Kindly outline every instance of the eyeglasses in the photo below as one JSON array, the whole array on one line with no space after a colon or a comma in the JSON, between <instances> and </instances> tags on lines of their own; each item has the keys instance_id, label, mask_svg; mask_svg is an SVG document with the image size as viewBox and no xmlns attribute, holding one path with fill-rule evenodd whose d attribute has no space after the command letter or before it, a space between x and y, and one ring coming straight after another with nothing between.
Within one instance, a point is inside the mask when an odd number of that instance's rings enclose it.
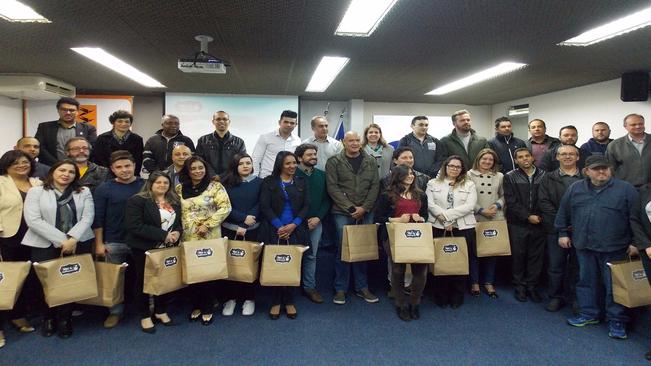
<instances>
[{"instance_id":1,"label":"eyeglasses","mask_svg":"<svg viewBox=\"0 0 651 366\"><path fill-rule=\"evenodd\" d=\"M447 165L447 169L448 168L455 170L461 170L462 168L462 166L456 165Z\"/></svg>"},{"instance_id":2,"label":"eyeglasses","mask_svg":"<svg viewBox=\"0 0 651 366\"><path fill-rule=\"evenodd\" d=\"M91 149L88 147L76 147L72 148L69 148L68 151L76 152L83 151L88 151Z\"/></svg>"},{"instance_id":3,"label":"eyeglasses","mask_svg":"<svg viewBox=\"0 0 651 366\"><path fill-rule=\"evenodd\" d=\"M74 108L59 108L60 111L64 113L76 113L78 110Z\"/></svg>"}]
</instances>

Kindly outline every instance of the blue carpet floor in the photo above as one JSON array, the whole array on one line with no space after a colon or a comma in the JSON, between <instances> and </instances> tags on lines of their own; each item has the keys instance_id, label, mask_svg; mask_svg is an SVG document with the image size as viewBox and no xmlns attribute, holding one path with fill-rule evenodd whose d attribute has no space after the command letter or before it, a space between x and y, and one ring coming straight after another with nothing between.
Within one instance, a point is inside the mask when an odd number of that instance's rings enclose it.
<instances>
[{"instance_id":1,"label":"blue carpet floor","mask_svg":"<svg viewBox=\"0 0 651 366\"><path fill-rule=\"evenodd\" d=\"M566 325L564 320L571 312L566 308L557 313L546 313L543 304L519 303L513 297L509 287L498 287L501 297L494 301L483 295L479 298L466 297L466 303L459 309L440 309L428 298L423 299L420 320L406 323L397 318L392 303L386 296L379 264L375 266L374 284L380 299L379 304L368 304L353 295L343 307L331 303L332 253L321 251L319 257L319 286L326 299L325 304L315 305L302 296L297 297L298 319L292 320L284 317L274 322L267 317L269 302L264 290L258 293L257 311L253 317L241 317L239 304L235 316L223 317L220 312L214 323L207 327L186 321L190 306L182 302L173 305L169 314L181 325L173 327L157 326L157 334L149 335L140 331L138 317L130 311L126 319L116 328L108 330L102 328L104 312L92 308L75 320L75 333L71 339L43 338L37 333L22 335L11 329L6 330L7 344L0 352L0 366L29 365L220 365L416 365L651 365L642 357L651 346L646 330L639 326L629 333L629 340L610 340L605 323L580 329Z\"/></svg>"}]
</instances>

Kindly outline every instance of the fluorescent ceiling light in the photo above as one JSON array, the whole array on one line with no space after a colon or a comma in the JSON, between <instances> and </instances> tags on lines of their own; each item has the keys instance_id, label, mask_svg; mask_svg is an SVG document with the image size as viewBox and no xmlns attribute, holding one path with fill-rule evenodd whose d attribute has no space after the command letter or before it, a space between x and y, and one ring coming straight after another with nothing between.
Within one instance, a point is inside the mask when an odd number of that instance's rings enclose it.
<instances>
[{"instance_id":1,"label":"fluorescent ceiling light","mask_svg":"<svg viewBox=\"0 0 651 366\"><path fill-rule=\"evenodd\" d=\"M7 20L11 22L33 22L50 23L50 21L39 14L30 7L19 2L14 0L2 0L0 3L0 17Z\"/></svg>"},{"instance_id":2,"label":"fluorescent ceiling light","mask_svg":"<svg viewBox=\"0 0 651 366\"><path fill-rule=\"evenodd\" d=\"M307 92L324 92L334 80L349 61L349 58L345 57L340 57L324 56L321 60L314 72L305 90Z\"/></svg>"},{"instance_id":3,"label":"fluorescent ceiling light","mask_svg":"<svg viewBox=\"0 0 651 366\"><path fill-rule=\"evenodd\" d=\"M557 45L568 46L588 46L617 36L645 27L651 25L651 7L643 10L613 21L604 25L591 29L577 36L560 43Z\"/></svg>"},{"instance_id":4,"label":"fluorescent ceiling light","mask_svg":"<svg viewBox=\"0 0 651 366\"><path fill-rule=\"evenodd\" d=\"M346 36L353 36L366 37L370 36L377 27L381 21L398 0L352 0L345 14L335 32L335 35Z\"/></svg>"},{"instance_id":5,"label":"fluorescent ceiling light","mask_svg":"<svg viewBox=\"0 0 651 366\"><path fill-rule=\"evenodd\" d=\"M130 65L100 48L80 47L82 48L70 48L74 51L96 62L121 74L135 81L144 86L152 88L164 88L165 86L158 81L147 75Z\"/></svg>"},{"instance_id":6,"label":"fluorescent ceiling light","mask_svg":"<svg viewBox=\"0 0 651 366\"><path fill-rule=\"evenodd\" d=\"M443 95L484 81L525 67L528 64L511 62L504 62L485 70L476 73L437 88L425 94L427 95Z\"/></svg>"}]
</instances>

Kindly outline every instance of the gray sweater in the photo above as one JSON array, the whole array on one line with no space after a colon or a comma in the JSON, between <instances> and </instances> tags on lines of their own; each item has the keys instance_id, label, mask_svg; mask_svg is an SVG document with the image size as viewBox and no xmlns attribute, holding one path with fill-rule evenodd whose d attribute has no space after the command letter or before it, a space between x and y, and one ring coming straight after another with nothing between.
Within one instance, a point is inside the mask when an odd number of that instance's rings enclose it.
<instances>
[{"instance_id":1,"label":"gray sweater","mask_svg":"<svg viewBox=\"0 0 651 366\"><path fill-rule=\"evenodd\" d=\"M626 181L638 188L647 183L651 183L651 134L646 134L644 146L641 155L630 140L628 134L611 142L608 146L606 152L606 156L613 165L616 178Z\"/></svg>"}]
</instances>

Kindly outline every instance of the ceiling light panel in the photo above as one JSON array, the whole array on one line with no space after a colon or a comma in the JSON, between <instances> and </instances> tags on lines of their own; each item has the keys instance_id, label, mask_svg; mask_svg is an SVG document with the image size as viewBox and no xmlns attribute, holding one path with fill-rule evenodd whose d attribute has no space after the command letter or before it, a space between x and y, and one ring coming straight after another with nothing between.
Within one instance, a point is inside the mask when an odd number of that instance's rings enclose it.
<instances>
[{"instance_id":1,"label":"ceiling light panel","mask_svg":"<svg viewBox=\"0 0 651 366\"><path fill-rule=\"evenodd\" d=\"M158 81L127 63L105 51L101 48L82 47L80 48L70 48L74 51L108 68L120 74L129 78L146 87L153 88L164 88L165 86Z\"/></svg>"},{"instance_id":2,"label":"ceiling light panel","mask_svg":"<svg viewBox=\"0 0 651 366\"><path fill-rule=\"evenodd\" d=\"M0 17L11 22L30 22L51 23L48 19L39 14L30 7L17 1L13 0L0 0Z\"/></svg>"},{"instance_id":3,"label":"ceiling light panel","mask_svg":"<svg viewBox=\"0 0 651 366\"><path fill-rule=\"evenodd\" d=\"M525 67L528 64L511 62L505 62L497 65L471 75L452 82L437 88L425 94L427 95L442 95L488 80Z\"/></svg>"},{"instance_id":4,"label":"ceiling light panel","mask_svg":"<svg viewBox=\"0 0 651 366\"><path fill-rule=\"evenodd\" d=\"M398 0L352 0L345 14L335 32L335 35L344 36L369 37L377 27L384 17L395 4Z\"/></svg>"},{"instance_id":5,"label":"ceiling light panel","mask_svg":"<svg viewBox=\"0 0 651 366\"><path fill-rule=\"evenodd\" d=\"M350 60L346 57L340 57L324 56L321 60L314 72L305 90L307 92L324 92Z\"/></svg>"},{"instance_id":6,"label":"ceiling light panel","mask_svg":"<svg viewBox=\"0 0 651 366\"><path fill-rule=\"evenodd\" d=\"M577 36L560 43L557 45L566 46L588 46L629 32L651 25L651 7L632 14L595 28L589 30Z\"/></svg>"}]
</instances>

